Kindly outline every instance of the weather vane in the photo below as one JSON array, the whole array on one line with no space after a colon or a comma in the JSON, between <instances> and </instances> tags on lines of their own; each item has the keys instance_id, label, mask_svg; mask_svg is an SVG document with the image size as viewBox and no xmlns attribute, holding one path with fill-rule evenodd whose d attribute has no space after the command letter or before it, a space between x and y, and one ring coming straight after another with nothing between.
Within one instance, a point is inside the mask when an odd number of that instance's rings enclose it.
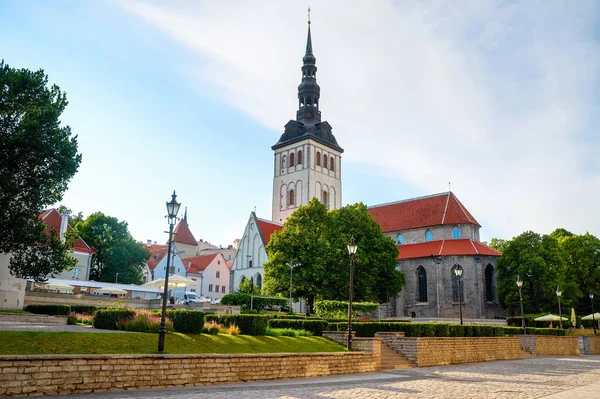
<instances>
[{"instance_id":1,"label":"weather vane","mask_svg":"<svg viewBox=\"0 0 600 399\"><path fill-rule=\"evenodd\" d=\"M308 14L308 22L309 26L311 24L310 13L311 12L310 5L307 10Z\"/></svg>"}]
</instances>

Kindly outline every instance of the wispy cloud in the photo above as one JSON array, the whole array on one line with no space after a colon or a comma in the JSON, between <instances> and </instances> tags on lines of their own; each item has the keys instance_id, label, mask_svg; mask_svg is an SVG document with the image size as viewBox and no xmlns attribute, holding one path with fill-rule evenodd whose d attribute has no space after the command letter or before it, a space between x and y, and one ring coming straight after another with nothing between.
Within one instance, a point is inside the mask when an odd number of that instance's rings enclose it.
<instances>
[{"instance_id":1,"label":"wispy cloud","mask_svg":"<svg viewBox=\"0 0 600 399\"><path fill-rule=\"evenodd\" d=\"M597 206L600 196L600 141L598 132L600 79L600 44L593 31L598 29L600 9L598 2L511 1L420 1L408 6L403 2L353 2L325 1L313 6L313 43L319 69L318 80L322 88L321 109L325 118L330 121L342 146L346 149L345 159L370 165L422 189L423 193L439 192L451 180L459 196L477 217L486 221L497 232L508 237L529 228L546 232L560 225L578 232L590 231L600 235L600 213ZM199 57L185 66L192 85L207 88L267 126L279 131L296 109L295 89L300 79L299 67L306 26L302 20L303 6L279 1L249 2L242 1L165 3L124 1L121 6L152 24Z\"/></svg>"}]
</instances>

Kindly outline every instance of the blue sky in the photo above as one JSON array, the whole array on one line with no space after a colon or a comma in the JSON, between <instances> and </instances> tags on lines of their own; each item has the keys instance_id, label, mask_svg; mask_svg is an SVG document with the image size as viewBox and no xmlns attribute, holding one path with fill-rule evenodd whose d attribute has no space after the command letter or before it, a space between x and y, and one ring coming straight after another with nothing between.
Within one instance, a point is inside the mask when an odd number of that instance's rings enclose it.
<instances>
[{"instance_id":1,"label":"blue sky","mask_svg":"<svg viewBox=\"0 0 600 399\"><path fill-rule=\"evenodd\" d=\"M600 215L597 205L600 194L600 141L598 132L600 59L599 7L597 2L482 2L448 1L353 3L317 2L313 7L313 43L319 69L323 117L331 123L340 145L345 148L343 171L343 202L383 203L447 190L447 183L483 226L483 238L511 237L529 229L547 233L559 225L579 233L589 231L600 236ZM165 241L164 203L176 188L195 236L225 246L241 236L250 211L256 207L259 217L271 218L273 154L270 148L277 140L285 123L295 116L297 87L306 34L305 5L282 2L127 1L0 2L0 58L13 67L45 70L50 80L67 92L70 103L62 119L78 135L83 162L62 203L87 215L98 210L127 221L135 239Z\"/></svg>"}]
</instances>

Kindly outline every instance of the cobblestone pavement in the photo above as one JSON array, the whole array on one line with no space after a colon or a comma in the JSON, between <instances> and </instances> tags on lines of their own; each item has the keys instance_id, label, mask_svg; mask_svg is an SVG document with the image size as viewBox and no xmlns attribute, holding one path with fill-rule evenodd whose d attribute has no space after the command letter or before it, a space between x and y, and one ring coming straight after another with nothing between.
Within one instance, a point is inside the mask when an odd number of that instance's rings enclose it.
<instances>
[{"instance_id":1,"label":"cobblestone pavement","mask_svg":"<svg viewBox=\"0 0 600 399\"><path fill-rule=\"evenodd\" d=\"M140 399L215 399L219 398L262 399L373 399L408 398L447 399L462 398L525 399L541 398L554 399L600 398L600 356L576 357L542 357L508 361L500 361L393 371L317 378L287 380L190 388L100 393L78 396L85 399L135 398Z\"/></svg>"},{"instance_id":2,"label":"cobblestone pavement","mask_svg":"<svg viewBox=\"0 0 600 399\"><path fill-rule=\"evenodd\" d=\"M45 323L28 323L6 322L0 322L0 331L30 331L53 332L91 332L114 333L129 333L125 331L105 330L101 330L83 326L73 325L68 325Z\"/></svg>"}]
</instances>

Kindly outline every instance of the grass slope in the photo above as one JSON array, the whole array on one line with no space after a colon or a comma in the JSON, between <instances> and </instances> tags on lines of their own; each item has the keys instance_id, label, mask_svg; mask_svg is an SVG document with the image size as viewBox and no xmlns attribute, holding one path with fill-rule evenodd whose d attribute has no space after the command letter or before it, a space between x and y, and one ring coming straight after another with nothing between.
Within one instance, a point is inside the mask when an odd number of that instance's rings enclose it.
<instances>
[{"instance_id":1,"label":"grass slope","mask_svg":"<svg viewBox=\"0 0 600 399\"><path fill-rule=\"evenodd\" d=\"M52 332L24 332L2 331L0 335L0 355L45 354L150 354L157 352L158 335L145 333L106 333ZM345 351L344 347L334 342L321 337L266 337L218 335L188 335L169 333L166 337L165 348L169 354L191 354L214 353L228 354L241 353L319 352L336 352Z\"/></svg>"}]
</instances>

